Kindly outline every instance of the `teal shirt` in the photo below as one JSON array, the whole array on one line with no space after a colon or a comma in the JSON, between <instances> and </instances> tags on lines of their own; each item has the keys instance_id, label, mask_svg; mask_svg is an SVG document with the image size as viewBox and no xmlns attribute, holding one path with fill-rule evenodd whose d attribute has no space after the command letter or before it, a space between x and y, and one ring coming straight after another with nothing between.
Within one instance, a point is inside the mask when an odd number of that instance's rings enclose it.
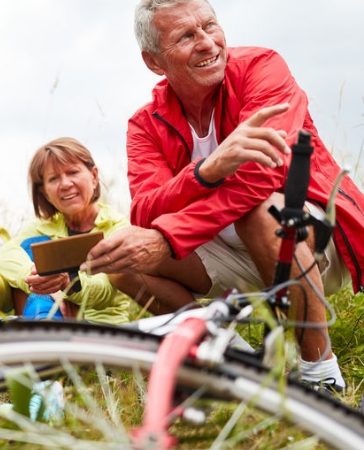
<instances>
[{"instance_id":1,"label":"teal shirt","mask_svg":"<svg viewBox=\"0 0 364 450\"><path fill-rule=\"evenodd\" d=\"M25 277L29 275L34 264L20 245L23 240L35 236L47 235L52 239L58 239L68 236L68 232L64 217L61 213L57 213L48 220L38 219L23 228L16 236L5 243L0 249L0 275L11 287L20 289L29 294L29 287L25 281ZM85 301L84 318L89 321L116 324L126 323L129 319L130 298L126 295L112 286L106 274L87 275L83 272L78 272L82 288L80 292L69 295L66 299L78 305ZM99 210L94 227L90 232L102 231L106 238L117 230L129 226L128 220L109 206L99 203Z\"/></svg>"}]
</instances>

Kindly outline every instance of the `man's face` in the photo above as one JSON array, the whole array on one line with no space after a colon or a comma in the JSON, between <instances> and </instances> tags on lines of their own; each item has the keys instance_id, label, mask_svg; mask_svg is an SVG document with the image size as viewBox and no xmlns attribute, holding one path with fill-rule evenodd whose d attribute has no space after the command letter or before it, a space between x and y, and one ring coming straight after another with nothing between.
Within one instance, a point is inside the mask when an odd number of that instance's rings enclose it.
<instances>
[{"instance_id":1,"label":"man's face","mask_svg":"<svg viewBox=\"0 0 364 450\"><path fill-rule=\"evenodd\" d=\"M183 90L192 91L197 88L207 87L209 88L217 86L223 79L226 65L227 53L224 33L209 6L202 0L194 0L174 7L161 9L155 13L154 24L159 32L159 42L160 54L154 55L154 60L160 69L159 73L165 75L174 89L179 92Z\"/></svg>"}]
</instances>

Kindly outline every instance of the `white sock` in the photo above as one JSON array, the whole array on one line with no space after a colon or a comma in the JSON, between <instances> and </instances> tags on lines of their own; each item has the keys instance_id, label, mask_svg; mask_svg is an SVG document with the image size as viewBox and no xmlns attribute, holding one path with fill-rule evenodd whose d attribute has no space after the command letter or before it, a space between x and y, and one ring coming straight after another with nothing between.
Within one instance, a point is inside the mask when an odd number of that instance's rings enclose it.
<instances>
[{"instance_id":1,"label":"white sock","mask_svg":"<svg viewBox=\"0 0 364 450\"><path fill-rule=\"evenodd\" d=\"M338 364L336 355L333 354L333 356L331 359L322 361L314 362L305 361L300 358L299 361L300 371L302 380L313 382L320 382L331 378L335 379L335 384L343 388L345 387L345 382L342 376L341 371Z\"/></svg>"}]
</instances>

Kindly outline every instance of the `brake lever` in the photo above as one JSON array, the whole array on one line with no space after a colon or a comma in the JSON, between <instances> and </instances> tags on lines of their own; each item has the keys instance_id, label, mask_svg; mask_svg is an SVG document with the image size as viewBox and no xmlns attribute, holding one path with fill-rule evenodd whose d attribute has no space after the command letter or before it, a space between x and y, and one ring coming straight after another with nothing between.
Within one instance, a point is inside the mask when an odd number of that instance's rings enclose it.
<instances>
[{"instance_id":1,"label":"brake lever","mask_svg":"<svg viewBox=\"0 0 364 450\"><path fill-rule=\"evenodd\" d=\"M335 201L338 190L342 180L344 176L350 173L350 168L346 167L342 169L341 170L336 179L334 183L334 185L329 198L326 210L326 218L334 227L336 220L336 212Z\"/></svg>"}]
</instances>

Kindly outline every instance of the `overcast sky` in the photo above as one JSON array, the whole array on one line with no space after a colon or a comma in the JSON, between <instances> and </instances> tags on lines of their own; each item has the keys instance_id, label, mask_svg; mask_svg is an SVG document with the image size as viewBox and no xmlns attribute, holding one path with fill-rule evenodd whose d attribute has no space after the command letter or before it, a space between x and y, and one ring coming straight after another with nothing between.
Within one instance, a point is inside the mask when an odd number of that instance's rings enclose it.
<instances>
[{"instance_id":1,"label":"overcast sky","mask_svg":"<svg viewBox=\"0 0 364 450\"><path fill-rule=\"evenodd\" d=\"M125 172L125 134L128 117L140 106L149 100L151 88L159 80L143 66L133 33L133 14L137 0L0 0L0 144L1 154L0 177L0 211L6 207L10 214L24 212L24 205L29 203L26 182L26 173L31 156L38 147L49 140L62 136L73 136L89 147L102 171L105 180L115 180L111 190L113 200L118 200L120 207L127 209L129 200ZM211 0L225 31L229 45L256 45L274 48L283 55L298 82L308 93L311 111L321 135L339 160L349 162L355 169L364 137L364 0ZM359 168L355 176L359 181L364 178L364 170Z\"/></svg>"}]
</instances>

